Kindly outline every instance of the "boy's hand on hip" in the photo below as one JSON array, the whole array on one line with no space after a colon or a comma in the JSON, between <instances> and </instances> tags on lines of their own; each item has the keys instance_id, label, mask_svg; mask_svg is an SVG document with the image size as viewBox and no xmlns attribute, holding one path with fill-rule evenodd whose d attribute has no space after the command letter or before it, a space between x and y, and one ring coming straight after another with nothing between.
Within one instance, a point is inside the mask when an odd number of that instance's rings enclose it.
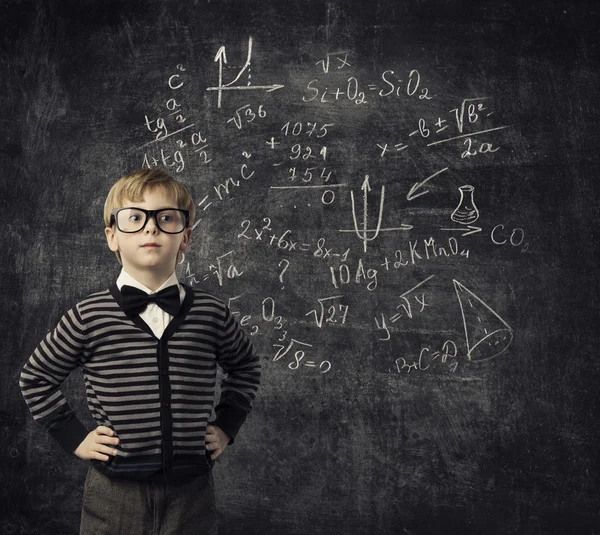
<instances>
[{"instance_id":1,"label":"boy's hand on hip","mask_svg":"<svg viewBox=\"0 0 600 535\"><path fill-rule=\"evenodd\" d=\"M216 460L218 456L222 453L230 441L230 437L219 427L212 425L207 425L205 441L206 449L210 452L210 457L212 460Z\"/></svg>"},{"instance_id":2,"label":"boy's hand on hip","mask_svg":"<svg viewBox=\"0 0 600 535\"><path fill-rule=\"evenodd\" d=\"M119 440L112 429L104 426L98 426L96 429L92 430L73 453L84 460L94 460L107 461L112 456L117 455L117 450L113 446L119 445Z\"/></svg>"}]
</instances>

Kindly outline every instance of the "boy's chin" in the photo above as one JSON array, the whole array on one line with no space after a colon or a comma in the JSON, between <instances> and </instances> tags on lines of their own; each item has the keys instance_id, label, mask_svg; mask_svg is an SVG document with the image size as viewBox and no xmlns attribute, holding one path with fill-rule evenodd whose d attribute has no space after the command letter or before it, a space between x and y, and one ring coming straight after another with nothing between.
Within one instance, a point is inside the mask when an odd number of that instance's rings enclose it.
<instances>
[{"instance_id":1,"label":"boy's chin","mask_svg":"<svg viewBox=\"0 0 600 535\"><path fill-rule=\"evenodd\" d=\"M129 272L132 271L136 273L145 274L152 276L161 275L169 275L175 270L175 259L171 262L166 262L157 258L148 258L134 264L124 265L125 270Z\"/></svg>"}]
</instances>

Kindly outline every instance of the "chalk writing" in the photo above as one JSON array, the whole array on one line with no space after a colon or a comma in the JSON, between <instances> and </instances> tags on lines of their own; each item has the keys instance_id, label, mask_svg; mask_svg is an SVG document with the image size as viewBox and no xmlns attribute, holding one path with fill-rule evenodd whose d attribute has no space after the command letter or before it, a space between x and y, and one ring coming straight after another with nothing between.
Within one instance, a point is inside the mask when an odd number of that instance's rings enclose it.
<instances>
[{"instance_id":1,"label":"chalk writing","mask_svg":"<svg viewBox=\"0 0 600 535\"><path fill-rule=\"evenodd\" d=\"M366 288L370 291L374 291L377 287L378 283L377 276L378 271L373 268L367 268L366 270L362 259L359 259L356 267L351 267L345 263L340 264L338 267L330 266L330 270L333 287L337 288L353 283L358 285L366 282Z\"/></svg>"},{"instance_id":2,"label":"chalk writing","mask_svg":"<svg viewBox=\"0 0 600 535\"><path fill-rule=\"evenodd\" d=\"M480 298L458 281L453 281L461 312L467 348L467 355L469 360L486 360L501 354L508 348L513 338L513 332L510 326L488 305Z\"/></svg>"},{"instance_id":3,"label":"chalk writing","mask_svg":"<svg viewBox=\"0 0 600 535\"><path fill-rule=\"evenodd\" d=\"M243 125L249 123L253 122L257 117L262 118L266 117L267 113L262 104L258 106L258 110L253 111L250 104L246 104L235 111L235 116L227 120L227 123L233 123L239 131L241 130Z\"/></svg>"},{"instance_id":4,"label":"chalk writing","mask_svg":"<svg viewBox=\"0 0 600 535\"><path fill-rule=\"evenodd\" d=\"M247 54L245 62L239 69L235 75L234 79L227 83L223 83L223 77L224 66L228 64L225 45L220 47L213 61L218 64L218 82L217 86L208 87L206 91L217 91L218 99L217 106L221 109L223 93L225 91L240 91L247 90L271 92L284 87L282 84L252 85L250 81L250 68L252 57L253 38L249 37L248 41ZM237 83L245 73L247 77L247 85L242 85Z\"/></svg>"},{"instance_id":5,"label":"chalk writing","mask_svg":"<svg viewBox=\"0 0 600 535\"><path fill-rule=\"evenodd\" d=\"M243 275L245 272L238 268L231 258L234 253L233 250L216 257L214 262L208 266L208 272L202 275L198 275L192 271L191 265L187 261L185 272L185 276L188 284L193 287L201 283L201 281L207 281L211 276L214 276L219 286L223 286L224 281L234 279Z\"/></svg>"},{"instance_id":6,"label":"chalk writing","mask_svg":"<svg viewBox=\"0 0 600 535\"><path fill-rule=\"evenodd\" d=\"M334 123L325 123L320 125L317 123L305 122L307 123L297 122L291 124L288 120L281 129L285 136L299 136L303 134L310 138L314 134L318 138L323 138L329 133L329 128L334 126Z\"/></svg>"},{"instance_id":7,"label":"chalk writing","mask_svg":"<svg viewBox=\"0 0 600 535\"><path fill-rule=\"evenodd\" d=\"M388 318L382 313L380 314L381 318L375 317L376 328L384 333L380 333L380 341L386 341L391 339L391 335L389 327L403 318L412 319L414 313L422 313L430 303L425 292L420 292L420 298L418 293L412 294L436 276L431 275L408 290L404 292L399 296L400 304L395 307L396 312Z\"/></svg>"},{"instance_id":8,"label":"chalk writing","mask_svg":"<svg viewBox=\"0 0 600 535\"><path fill-rule=\"evenodd\" d=\"M322 104L335 103L341 100L345 101L349 101L357 105L367 104L365 92L362 90L358 81L354 76L347 79L346 85L333 89L328 87L324 87L319 86L319 80L315 79L310 81L306 86L307 94L302 97L303 102L309 102L316 101Z\"/></svg>"},{"instance_id":9,"label":"chalk writing","mask_svg":"<svg viewBox=\"0 0 600 535\"><path fill-rule=\"evenodd\" d=\"M234 263L228 258L235 251L230 251L222 255L216 257L216 263L209 265L210 274L214 275L217 278L219 286L222 286L225 278L232 279L242 276L244 272L238 269ZM209 277L206 275L205 280Z\"/></svg>"},{"instance_id":10,"label":"chalk writing","mask_svg":"<svg viewBox=\"0 0 600 535\"><path fill-rule=\"evenodd\" d=\"M505 224L499 224L494 226L490 234L491 241L497 245L503 245L508 244L513 247L522 247L521 251L526 253L529 249L529 243L525 241L525 232L521 227L516 227L511 230L506 229Z\"/></svg>"},{"instance_id":11,"label":"chalk writing","mask_svg":"<svg viewBox=\"0 0 600 535\"><path fill-rule=\"evenodd\" d=\"M459 187L460 195L459 203L451 215L451 220L462 225L470 225L476 222L479 217L479 212L474 201L474 187L470 185L466 185Z\"/></svg>"},{"instance_id":12,"label":"chalk writing","mask_svg":"<svg viewBox=\"0 0 600 535\"><path fill-rule=\"evenodd\" d=\"M159 165L195 178L196 225L211 217L239 247L218 248L210 241L202 252L207 264L196 265L193 252L180 257L181 276L190 286L225 286L235 294L229 301L233 314L255 340L274 350L273 364L295 373L305 370L325 374L332 370L331 361L322 357L323 347L339 334L369 327L378 343L393 350L398 340L393 334L410 332L443 333L439 343L424 339L404 355L394 357L392 369L406 377L457 371L459 365L488 360L506 352L513 338L513 329L489 304L458 280L444 287L437 274L483 266L488 249L529 251L525 228L502 221L490 225L478 207L491 205L485 183L467 168L495 159L500 164L511 129L510 120L494 124L499 114L493 96L472 86L472 94L463 96L435 86L426 66L407 64L367 71L353 51L334 47L314 57L304 57L296 80L292 71L277 75L277 53L263 51L250 35L233 62L229 44L220 44L211 52L213 84L206 88L206 101L215 108L206 123L198 121L199 114L189 104L193 76L187 66L178 65L164 76L166 90L158 96L159 105L141 116L145 138L138 146L145 166ZM212 147L215 133L223 140L219 155ZM465 342L446 337L462 328ZM288 94L282 91L281 79L290 80ZM480 271L474 283L486 282Z\"/></svg>"},{"instance_id":13,"label":"chalk writing","mask_svg":"<svg viewBox=\"0 0 600 535\"><path fill-rule=\"evenodd\" d=\"M292 370L297 370L302 365L312 368L317 366L315 361L303 361L306 355L304 349L300 349L293 352L292 361L288 363L288 368ZM274 344L273 347L279 348L273 359L274 363L287 355L295 344L304 348L312 348L314 345L292 339L288 345ZM320 373L326 373L330 371L331 367L331 362L324 360L318 366Z\"/></svg>"},{"instance_id":14,"label":"chalk writing","mask_svg":"<svg viewBox=\"0 0 600 535\"><path fill-rule=\"evenodd\" d=\"M251 220L243 220L240 225L244 230L236 236L239 239L254 240L266 243L271 247L275 247L282 250L290 252L304 252L311 253L314 257L323 259L332 258L339 258L343 261L345 261L350 251L349 247L342 253L332 247L326 247L326 240L323 238L319 238L316 244L313 242L296 239L290 229L286 229L279 235L274 233L272 234L265 233L264 231L272 231L271 222L271 218L263 218L265 225L257 227L253 225Z\"/></svg>"},{"instance_id":15,"label":"chalk writing","mask_svg":"<svg viewBox=\"0 0 600 535\"><path fill-rule=\"evenodd\" d=\"M320 328L322 328L324 324L330 324L328 323L344 325L345 324L349 306L338 303L333 303L333 301L344 296L338 295L329 297L318 299L319 307L306 313L306 316L313 314L316 325Z\"/></svg>"},{"instance_id":16,"label":"chalk writing","mask_svg":"<svg viewBox=\"0 0 600 535\"><path fill-rule=\"evenodd\" d=\"M381 75L381 80L385 86L377 92L380 97L387 97L391 95L396 97L407 96L411 97L416 96L420 99L430 100L434 97L430 95L428 87L422 87L420 74L418 70L414 69L409 72L407 81L397 78L394 70L386 70ZM369 84L369 90L374 91L378 90L377 84Z\"/></svg>"},{"instance_id":17,"label":"chalk writing","mask_svg":"<svg viewBox=\"0 0 600 535\"><path fill-rule=\"evenodd\" d=\"M367 174L361 188L363 192L363 218L362 225L359 226L354 195L354 191L351 191L352 211L354 230L350 231L343 229L339 232L354 232L363 243L363 251L367 252L367 243L376 239L381 232L399 231L410 230L413 226L403 224L397 227L385 228L380 227L382 223L385 191L385 186L381 186L380 195L379 211L377 221L377 225L375 229L368 228L368 203L367 196L371 189L368 176Z\"/></svg>"},{"instance_id":18,"label":"chalk writing","mask_svg":"<svg viewBox=\"0 0 600 535\"><path fill-rule=\"evenodd\" d=\"M425 194L429 193L429 190L422 190L423 186L430 180L448 170L449 168L445 167L419 182L414 183L406 197L407 201L411 201Z\"/></svg>"},{"instance_id":19,"label":"chalk writing","mask_svg":"<svg viewBox=\"0 0 600 535\"><path fill-rule=\"evenodd\" d=\"M395 362L398 373L424 372L433 368L438 364L453 373L457 371L458 365L456 344L452 340L448 340L443 343L441 350L432 351L430 347L426 346L422 347L417 358L411 361L401 357L397 358Z\"/></svg>"},{"instance_id":20,"label":"chalk writing","mask_svg":"<svg viewBox=\"0 0 600 535\"><path fill-rule=\"evenodd\" d=\"M314 64L321 65L324 73L328 73L330 68L331 59L333 58L334 62L336 65L336 69L340 70L351 65L348 61L348 51L340 51L336 52L327 53L325 57L319 60Z\"/></svg>"},{"instance_id":21,"label":"chalk writing","mask_svg":"<svg viewBox=\"0 0 600 535\"><path fill-rule=\"evenodd\" d=\"M197 205L204 213L212 204L217 204L229 197L231 193L255 176L255 171L250 169L249 165L246 163L242 163L238 169L239 177L237 180L232 177L227 178L213 186L214 193L212 192L203 196ZM202 217L196 217L196 221L193 227L194 229L202 221ZM246 157L246 153L242 154Z\"/></svg>"},{"instance_id":22,"label":"chalk writing","mask_svg":"<svg viewBox=\"0 0 600 535\"><path fill-rule=\"evenodd\" d=\"M462 249L457 239L453 237L448 238L443 244L438 243L432 236L421 240L408 240L408 254L406 254L406 250L398 249L394 252L395 261L392 261L386 256L381 266L388 270L392 267L398 269L419 264L419 263L436 259L439 257L455 257L460 256L468 259L470 254L470 249Z\"/></svg>"},{"instance_id":23,"label":"chalk writing","mask_svg":"<svg viewBox=\"0 0 600 535\"><path fill-rule=\"evenodd\" d=\"M160 165L168 169L172 169L177 173L181 173L186 167L187 151L191 150L200 157L200 162L205 165L213 160L209 157L207 137L195 123L189 121L181 99L177 94L186 84L182 77L186 70L183 65L177 65L177 73L170 76L167 83L173 95L164 102L165 116L151 117L144 115L146 129L155 135L153 140L142 145L140 149L148 147L154 152L145 151L142 160L142 167L153 167ZM157 146L166 141L175 141L175 147Z\"/></svg>"}]
</instances>

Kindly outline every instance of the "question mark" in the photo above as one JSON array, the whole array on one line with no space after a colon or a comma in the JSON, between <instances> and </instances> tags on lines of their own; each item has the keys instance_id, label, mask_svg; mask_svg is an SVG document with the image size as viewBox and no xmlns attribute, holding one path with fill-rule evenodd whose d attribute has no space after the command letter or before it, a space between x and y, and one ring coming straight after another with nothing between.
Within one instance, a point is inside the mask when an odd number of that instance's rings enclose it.
<instances>
[{"instance_id":1,"label":"question mark","mask_svg":"<svg viewBox=\"0 0 600 535\"><path fill-rule=\"evenodd\" d=\"M280 263L278 264L279 268L284 261L286 264L284 268L280 274L279 277L280 282L283 284L283 276L290 264L290 262L286 259L282 259Z\"/></svg>"}]
</instances>

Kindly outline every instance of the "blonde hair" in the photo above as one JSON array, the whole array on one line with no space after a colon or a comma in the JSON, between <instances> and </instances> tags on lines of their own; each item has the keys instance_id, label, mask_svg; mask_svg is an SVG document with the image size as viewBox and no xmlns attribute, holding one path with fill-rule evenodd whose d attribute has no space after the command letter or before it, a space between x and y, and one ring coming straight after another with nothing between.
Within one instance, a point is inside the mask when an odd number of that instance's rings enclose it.
<instances>
[{"instance_id":1,"label":"blonde hair","mask_svg":"<svg viewBox=\"0 0 600 535\"><path fill-rule=\"evenodd\" d=\"M188 227L193 226L195 215L195 206L188 191L168 173L160 169L143 168L120 178L111 188L106 199L104 207L104 222L106 227L111 227L111 213L117 209L123 207L125 201L141 202L146 192L161 189L169 197L174 200L177 208L189 210L189 218Z\"/></svg>"},{"instance_id":2,"label":"blonde hair","mask_svg":"<svg viewBox=\"0 0 600 535\"><path fill-rule=\"evenodd\" d=\"M124 207L125 201L138 202L142 201L146 192L153 191L157 189L162 191L175 202L177 208L189 211L188 229L192 227L195 219L195 206L191 196L185 187L165 171L157 168L143 168L120 178L111 188L106 199L104 207L104 219L105 227L111 227L112 211ZM120 254L117 250L116 255L121 264Z\"/></svg>"}]
</instances>

